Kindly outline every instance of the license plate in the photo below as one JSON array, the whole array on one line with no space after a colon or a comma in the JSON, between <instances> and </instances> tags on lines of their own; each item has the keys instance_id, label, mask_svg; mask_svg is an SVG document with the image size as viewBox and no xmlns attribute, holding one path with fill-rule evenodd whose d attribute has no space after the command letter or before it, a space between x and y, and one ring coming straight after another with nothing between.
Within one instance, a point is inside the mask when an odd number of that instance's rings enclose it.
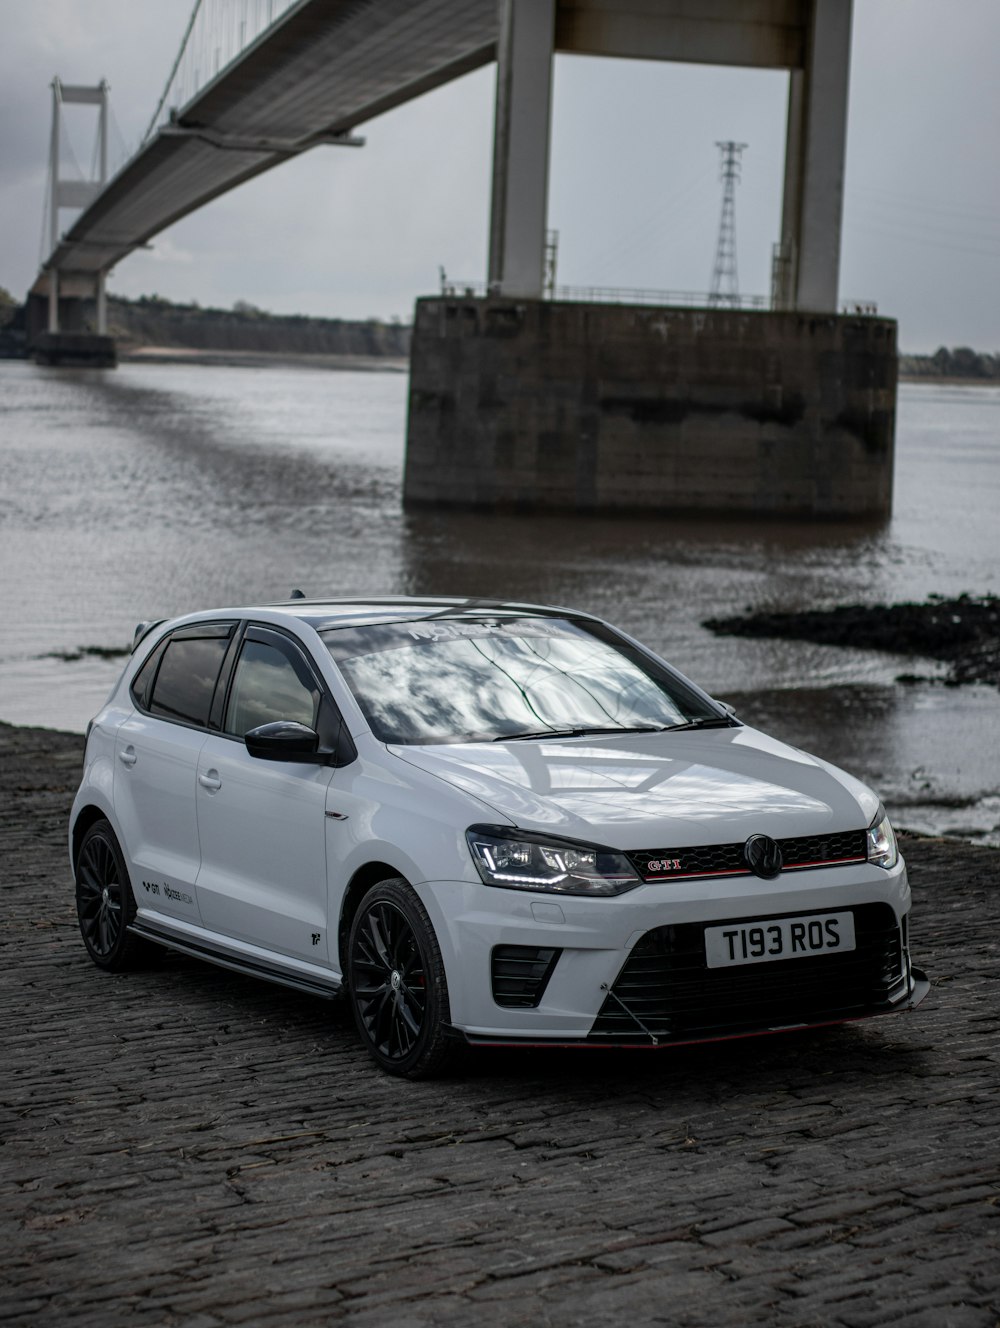
<instances>
[{"instance_id":1,"label":"license plate","mask_svg":"<svg viewBox=\"0 0 1000 1328\"><path fill-rule=\"evenodd\" d=\"M803 958L854 950L856 946L853 913L844 912L767 920L743 924L736 923L705 929L706 962L709 968L768 962L782 959Z\"/></svg>"}]
</instances>

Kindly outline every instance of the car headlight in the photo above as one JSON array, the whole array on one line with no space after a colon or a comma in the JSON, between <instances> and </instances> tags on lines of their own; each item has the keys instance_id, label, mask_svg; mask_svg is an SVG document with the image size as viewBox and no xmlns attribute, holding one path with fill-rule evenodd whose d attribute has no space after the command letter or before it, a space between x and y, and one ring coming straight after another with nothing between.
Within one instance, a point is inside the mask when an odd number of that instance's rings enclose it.
<instances>
[{"instance_id":1,"label":"car headlight","mask_svg":"<svg viewBox=\"0 0 1000 1328\"><path fill-rule=\"evenodd\" d=\"M897 864L899 857L897 841L884 807L880 805L876 818L867 831L867 855L869 861L887 870L892 869Z\"/></svg>"},{"instance_id":2,"label":"car headlight","mask_svg":"<svg viewBox=\"0 0 1000 1328\"><path fill-rule=\"evenodd\" d=\"M602 897L619 895L643 883L624 854L600 846L499 826L472 826L466 834L474 863L484 884L519 890Z\"/></svg>"}]
</instances>

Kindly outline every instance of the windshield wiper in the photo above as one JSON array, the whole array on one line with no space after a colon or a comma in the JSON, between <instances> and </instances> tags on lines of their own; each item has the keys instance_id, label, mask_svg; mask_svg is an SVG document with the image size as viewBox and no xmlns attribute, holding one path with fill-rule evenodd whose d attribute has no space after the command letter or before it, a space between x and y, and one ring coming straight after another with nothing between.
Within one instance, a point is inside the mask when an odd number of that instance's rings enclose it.
<instances>
[{"instance_id":1,"label":"windshield wiper","mask_svg":"<svg viewBox=\"0 0 1000 1328\"><path fill-rule=\"evenodd\" d=\"M671 725L666 731L679 731L737 726L737 722L731 717L706 717L682 723Z\"/></svg>"},{"instance_id":2,"label":"windshield wiper","mask_svg":"<svg viewBox=\"0 0 1000 1328\"><path fill-rule=\"evenodd\" d=\"M520 741L545 738L555 738L589 736L609 734L627 734L668 731L665 726L585 726L559 729L555 728L520 732L512 734L500 734L491 740L495 742L508 741Z\"/></svg>"}]
</instances>

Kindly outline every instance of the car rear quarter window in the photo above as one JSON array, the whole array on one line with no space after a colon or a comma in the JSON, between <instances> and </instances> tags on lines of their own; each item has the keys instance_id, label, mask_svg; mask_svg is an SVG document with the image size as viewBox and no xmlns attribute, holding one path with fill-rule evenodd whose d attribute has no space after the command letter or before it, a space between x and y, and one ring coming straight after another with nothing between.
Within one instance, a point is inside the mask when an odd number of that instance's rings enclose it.
<instances>
[{"instance_id":1,"label":"car rear quarter window","mask_svg":"<svg viewBox=\"0 0 1000 1328\"><path fill-rule=\"evenodd\" d=\"M230 631L216 636L176 636L168 641L154 684L148 707L151 714L167 719L200 726L207 724L216 684L231 635Z\"/></svg>"},{"instance_id":2,"label":"car rear quarter window","mask_svg":"<svg viewBox=\"0 0 1000 1328\"><path fill-rule=\"evenodd\" d=\"M133 680L130 689L134 701L142 709L148 708L148 700L150 691L157 668L165 647L163 642L152 650L144 664L140 668Z\"/></svg>"}]
</instances>

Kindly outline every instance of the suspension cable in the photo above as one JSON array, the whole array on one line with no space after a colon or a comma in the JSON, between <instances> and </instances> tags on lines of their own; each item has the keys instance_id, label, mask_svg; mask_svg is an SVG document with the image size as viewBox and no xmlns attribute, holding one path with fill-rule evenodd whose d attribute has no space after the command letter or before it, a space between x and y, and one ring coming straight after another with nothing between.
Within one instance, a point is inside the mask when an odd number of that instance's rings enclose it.
<instances>
[{"instance_id":1,"label":"suspension cable","mask_svg":"<svg viewBox=\"0 0 1000 1328\"><path fill-rule=\"evenodd\" d=\"M159 100L148 128L142 140L140 147L145 145L153 133L186 49L197 16L202 4L202 0L195 0L194 5L175 60L163 92Z\"/></svg>"}]
</instances>

